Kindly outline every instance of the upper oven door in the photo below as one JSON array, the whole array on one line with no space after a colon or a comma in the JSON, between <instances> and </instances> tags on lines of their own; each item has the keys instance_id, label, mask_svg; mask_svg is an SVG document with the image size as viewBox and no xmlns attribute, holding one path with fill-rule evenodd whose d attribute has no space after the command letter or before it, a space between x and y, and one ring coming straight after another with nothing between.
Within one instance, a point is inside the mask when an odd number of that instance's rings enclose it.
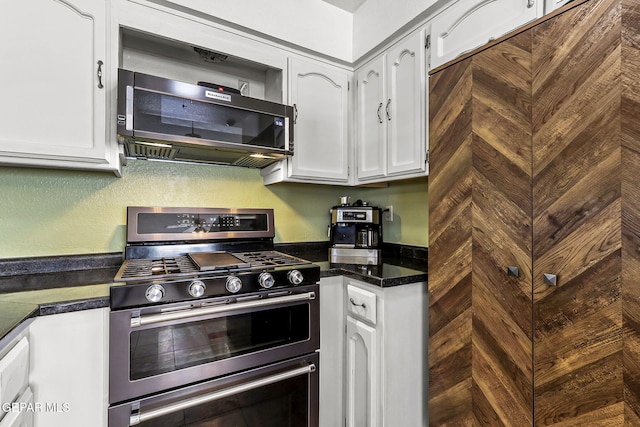
<instances>
[{"instance_id":1,"label":"upper oven door","mask_svg":"<svg viewBox=\"0 0 640 427\"><path fill-rule=\"evenodd\" d=\"M219 298L110 312L110 403L115 403L278 361L314 352L319 348L319 285L299 287L292 291L263 292L228 298Z\"/></svg>"}]
</instances>

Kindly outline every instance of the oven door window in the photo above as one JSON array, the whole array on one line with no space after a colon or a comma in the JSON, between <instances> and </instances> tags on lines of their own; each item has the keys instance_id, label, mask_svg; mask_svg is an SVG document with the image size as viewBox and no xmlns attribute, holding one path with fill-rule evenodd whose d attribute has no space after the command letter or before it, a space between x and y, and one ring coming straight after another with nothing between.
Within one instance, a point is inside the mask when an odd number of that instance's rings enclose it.
<instances>
[{"instance_id":1,"label":"oven door window","mask_svg":"<svg viewBox=\"0 0 640 427\"><path fill-rule=\"evenodd\" d=\"M138 380L191 367L298 342L309 340L309 312L310 308L307 303L290 306L202 320L156 327L134 331L130 333L130 380Z\"/></svg>"}]
</instances>

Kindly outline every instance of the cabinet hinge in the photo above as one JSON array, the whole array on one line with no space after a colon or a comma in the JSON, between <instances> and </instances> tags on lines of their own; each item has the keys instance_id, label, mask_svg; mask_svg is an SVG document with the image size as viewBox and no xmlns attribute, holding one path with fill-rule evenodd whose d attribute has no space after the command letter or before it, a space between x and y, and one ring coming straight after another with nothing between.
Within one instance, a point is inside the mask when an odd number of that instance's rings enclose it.
<instances>
[{"instance_id":1,"label":"cabinet hinge","mask_svg":"<svg viewBox=\"0 0 640 427\"><path fill-rule=\"evenodd\" d=\"M425 47L427 49L431 47L431 38L429 33L427 36L426 34Z\"/></svg>"},{"instance_id":2,"label":"cabinet hinge","mask_svg":"<svg viewBox=\"0 0 640 427\"><path fill-rule=\"evenodd\" d=\"M350 81L346 82L348 83L348 92L350 89Z\"/></svg>"},{"instance_id":3,"label":"cabinet hinge","mask_svg":"<svg viewBox=\"0 0 640 427\"><path fill-rule=\"evenodd\" d=\"M425 163L426 165L429 161L429 150L426 150L426 154Z\"/></svg>"}]
</instances>

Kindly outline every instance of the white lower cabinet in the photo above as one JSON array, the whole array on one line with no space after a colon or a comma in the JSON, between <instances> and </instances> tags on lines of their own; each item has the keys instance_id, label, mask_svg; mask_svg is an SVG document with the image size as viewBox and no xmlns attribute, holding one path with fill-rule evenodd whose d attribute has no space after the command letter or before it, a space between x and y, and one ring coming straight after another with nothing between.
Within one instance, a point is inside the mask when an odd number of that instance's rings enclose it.
<instances>
[{"instance_id":1,"label":"white lower cabinet","mask_svg":"<svg viewBox=\"0 0 640 427\"><path fill-rule=\"evenodd\" d=\"M0 427L34 427L34 420L35 404L33 394L30 388L28 386L19 397L11 406L7 407L9 410L0 422Z\"/></svg>"},{"instance_id":2,"label":"white lower cabinet","mask_svg":"<svg viewBox=\"0 0 640 427\"><path fill-rule=\"evenodd\" d=\"M370 427L427 426L426 389L428 382L426 367L428 319L427 284L423 282L383 288L346 277L346 380L346 427Z\"/></svg>"},{"instance_id":3,"label":"white lower cabinet","mask_svg":"<svg viewBox=\"0 0 640 427\"><path fill-rule=\"evenodd\" d=\"M384 288L341 276L321 280L320 427L346 426L351 427L386 427L407 426L418 427L427 425L426 391L428 380L426 368L428 319L427 314L427 284L423 282Z\"/></svg>"},{"instance_id":4,"label":"white lower cabinet","mask_svg":"<svg viewBox=\"0 0 640 427\"><path fill-rule=\"evenodd\" d=\"M346 320L347 324L346 333L346 399L346 426L350 427L371 426L378 426L378 414L382 411L378 407L378 356L377 333L376 329L348 315Z\"/></svg>"},{"instance_id":5,"label":"white lower cabinet","mask_svg":"<svg viewBox=\"0 0 640 427\"><path fill-rule=\"evenodd\" d=\"M34 427L63 426L68 427L107 426L108 397L108 308L95 309L37 317L29 329L29 339L31 344L30 367L30 382L36 404L41 405L41 410L34 411Z\"/></svg>"},{"instance_id":6,"label":"white lower cabinet","mask_svg":"<svg viewBox=\"0 0 640 427\"><path fill-rule=\"evenodd\" d=\"M8 343L0 352L0 427L28 427L33 426L33 411L27 411L25 405L33 401L32 394L29 388L29 342L26 330Z\"/></svg>"}]
</instances>

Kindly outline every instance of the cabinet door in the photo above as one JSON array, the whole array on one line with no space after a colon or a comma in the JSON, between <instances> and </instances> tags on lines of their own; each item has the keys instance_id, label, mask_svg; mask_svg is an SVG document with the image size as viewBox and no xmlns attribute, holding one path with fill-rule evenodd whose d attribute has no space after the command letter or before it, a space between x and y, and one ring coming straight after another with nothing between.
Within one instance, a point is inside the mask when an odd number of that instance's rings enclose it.
<instances>
[{"instance_id":1,"label":"cabinet door","mask_svg":"<svg viewBox=\"0 0 640 427\"><path fill-rule=\"evenodd\" d=\"M386 165L387 161L386 144L387 121L385 111L386 93L385 82L384 55L365 66L357 72L357 115L356 124L357 140L356 144L357 160L357 179L363 179L380 178L386 176Z\"/></svg>"},{"instance_id":2,"label":"cabinet door","mask_svg":"<svg viewBox=\"0 0 640 427\"><path fill-rule=\"evenodd\" d=\"M426 91L425 86L426 74L425 55L426 45L425 31L422 30L403 40L392 48L386 55L386 70L388 82L388 94L385 106L385 117L388 125L387 166L388 175L403 174L426 171L426 140L425 133L426 119L425 107Z\"/></svg>"},{"instance_id":3,"label":"cabinet door","mask_svg":"<svg viewBox=\"0 0 640 427\"><path fill-rule=\"evenodd\" d=\"M532 226L531 159L531 35L526 32L445 69L431 77L430 124L431 161L430 165L429 214L429 313L429 409L430 425L494 425L517 426L532 425L532 300L531 277ZM509 276L508 267L519 268Z\"/></svg>"},{"instance_id":4,"label":"cabinet door","mask_svg":"<svg viewBox=\"0 0 640 427\"><path fill-rule=\"evenodd\" d=\"M431 52L431 67L435 68L464 53L470 51L519 27L541 16L543 12L543 0L459 0L432 20L431 32L433 45Z\"/></svg>"},{"instance_id":5,"label":"cabinet door","mask_svg":"<svg viewBox=\"0 0 640 427\"><path fill-rule=\"evenodd\" d=\"M637 35L638 20L626 15L628 9L617 1L598 0L587 2L533 28L533 85L534 259L535 393L535 425L619 425L636 423L638 407L637 322L628 318L637 316L637 197L638 177L635 172L624 177L625 168L636 167L637 146L637 102L621 101L621 73L635 83L637 69L621 70L620 51L624 52L622 64L638 64L638 48L621 47L620 16L631 25L624 30ZM638 90L634 83L624 89L637 100ZM621 112L629 114L630 122L623 121L621 134ZM556 275L555 285L545 279L544 274ZM621 148L632 147L628 152L621 152ZM623 241L630 245L623 251Z\"/></svg>"},{"instance_id":6,"label":"cabinet door","mask_svg":"<svg viewBox=\"0 0 640 427\"><path fill-rule=\"evenodd\" d=\"M101 86L105 76L98 75L106 70L103 62L106 56L106 14L107 2L91 0L36 0L27 2L7 2L0 16L0 38L6 41L0 44L0 54L6 65L0 68L0 88L2 95L0 106L0 162L11 164L89 168L112 170L117 169L118 157L106 139L106 120L107 88Z\"/></svg>"},{"instance_id":7,"label":"cabinet door","mask_svg":"<svg viewBox=\"0 0 640 427\"><path fill-rule=\"evenodd\" d=\"M35 413L35 426L48 426L83 427L89 425L99 427L107 427L108 395L108 308L101 308L37 317L29 329L31 348L31 368L30 381L35 397L35 401L54 405L55 410Z\"/></svg>"},{"instance_id":8,"label":"cabinet door","mask_svg":"<svg viewBox=\"0 0 640 427\"><path fill-rule=\"evenodd\" d=\"M346 400L347 419L346 427L378 427L378 406L377 401L379 376L377 370L378 363L377 356L377 338L375 329L347 315L346 363L347 377Z\"/></svg>"},{"instance_id":9,"label":"cabinet door","mask_svg":"<svg viewBox=\"0 0 640 427\"><path fill-rule=\"evenodd\" d=\"M532 299L532 216L532 186L531 165L532 153L531 108L532 50L530 33L522 33L472 57L472 170L473 182L471 215L472 223L472 334L471 338L473 363L472 376L475 385L473 395L475 418L483 420L482 425L532 426L533 344L531 315Z\"/></svg>"},{"instance_id":10,"label":"cabinet door","mask_svg":"<svg viewBox=\"0 0 640 427\"><path fill-rule=\"evenodd\" d=\"M313 62L292 58L290 62L290 97L295 109L294 154L289 163L289 177L336 182L346 182L348 178L348 95L349 73L340 69Z\"/></svg>"}]
</instances>

